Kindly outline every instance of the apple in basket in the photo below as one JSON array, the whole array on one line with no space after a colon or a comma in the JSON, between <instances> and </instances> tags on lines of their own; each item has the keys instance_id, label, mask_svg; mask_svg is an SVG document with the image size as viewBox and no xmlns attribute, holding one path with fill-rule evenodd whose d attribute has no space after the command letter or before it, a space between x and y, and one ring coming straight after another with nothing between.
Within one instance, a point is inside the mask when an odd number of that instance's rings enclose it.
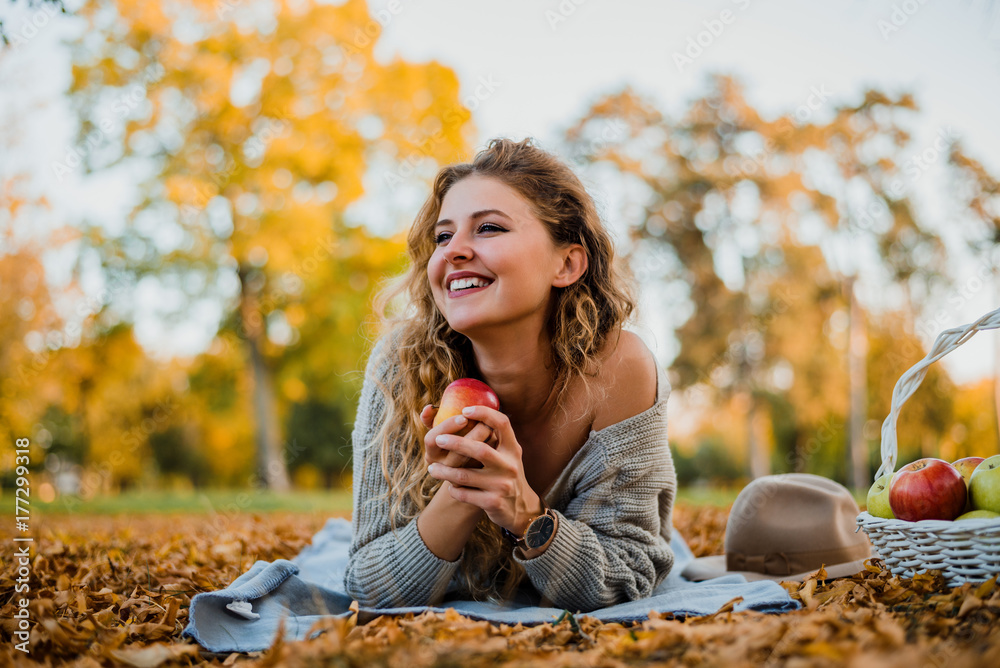
<instances>
[{"instance_id":1,"label":"apple in basket","mask_svg":"<svg viewBox=\"0 0 1000 668\"><path fill-rule=\"evenodd\" d=\"M476 379L468 378L460 378L448 385L442 395L438 411L433 421L433 426L437 426L446 419L460 415L464 407L480 405L499 410L499 399L495 392L485 383ZM465 435L470 431L475 424L471 423L458 434Z\"/></svg>"},{"instance_id":2,"label":"apple in basket","mask_svg":"<svg viewBox=\"0 0 1000 668\"><path fill-rule=\"evenodd\" d=\"M983 457L973 456L959 459L952 462L952 466L961 473L968 489L970 482L971 475L976 468L984 459ZM967 502L964 511L967 513L973 510L973 506L971 500L971 495L967 495Z\"/></svg>"},{"instance_id":3,"label":"apple in basket","mask_svg":"<svg viewBox=\"0 0 1000 668\"><path fill-rule=\"evenodd\" d=\"M900 468L895 474L890 485L889 498L890 505L896 518L908 521L916 521L934 519L951 521L964 512L968 494L964 479L957 469L944 460L933 458L925 458L910 463Z\"/></svg>"},{"instance_id":4,"label":"apple in basket","mask_svg":"<svg viewBox=\"0 0 1000 668\"><path fill-rule=\"evenodd\" d=\"M986 459L976 467L970 479L969 492L973 508L977 510L987 510L1000 513L1000 455L995 455Z\"/></svg>"},{"instance_id":5,"label":"apple in basket","mask_svg":"<svg viewBox=\"0 0 1000 668\"><path fill-rule=\"evenodd\" d=\"M873 516L888 519L895 519L892 509L889 502L889 489L893 474L885 474L876 480L868 492L866 503L867 511Z\"/></svg>"},{"instance_id":6,"label":"apple in basket","mask_svg":"<svg viewBox=\"0 0 1000 668\"><path fill-rule=\"evenodd\" d=\"M952 462L952 464L962 475L967 485L968 485L973 472L984 459L983 457L974 456L970 457L966 457Z\"/></svg>"},{"instance_id":7,"label":"apple in basket","mask_svg":"<svg viewBox=\"0 0 1000 668\"><path fill-rule=\"evenodd\" d=\"M1000 518L1000 513L993 512L988 510L974 510L965 513L956 518L956 521L961 521L973 519L991 519Z\"/></svg>"}]
</instances>

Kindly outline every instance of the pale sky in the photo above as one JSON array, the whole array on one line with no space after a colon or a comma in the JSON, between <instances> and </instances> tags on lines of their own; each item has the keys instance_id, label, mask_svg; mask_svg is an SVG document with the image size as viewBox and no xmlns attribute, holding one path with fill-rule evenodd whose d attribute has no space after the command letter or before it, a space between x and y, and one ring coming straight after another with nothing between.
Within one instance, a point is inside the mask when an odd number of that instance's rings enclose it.
<instances>
[{"instance_id":1,"label":"pale sky","mask_svg":"<svg viewBox=\"0 0 1000 668\"><path fill-rule=\"evenodd\" d=\"M478 149L494 136L533 137L550 147L599 95L630 85L658 102L662 110L674 115L701 93L708 73L735 73L744 83L749 99L765 113L776 114L796 109L818 93L832 104L857 101L865 87L914 92L922 109L922 124L914 129L918 151L929 149L940 132L954 133L996 173L1000 172L1000 126L995 122L1000 103L1000 10L984 0L956 3L912 0L889 2L804 3L787 0L642 1L636 0L559 0L492 2L403 1L395 14L392 2L369 0L370 9L389 17L375 53L384 60L398 54L410 61L437 60L458 72L466 99L481 94L472 115L479 131ZM21 30L26 17L42 24L23 49L0 58L0 132L16 132L32 150L0 161L0 174L26 165L43 177L40 184L55 206L54 219L73 220L86 215L115 227L131 201L128 179L115 175L83 182L74 174L57 183L50 165L65 156L74 132L62 94L69 82L69 61L57 40L64 24L26 9L4 7L1 15L9 19L8 29ZM170 298L145 285L136 330L141 343L161 356L199 353L209 342L220 312L210 304L201 304L182 323L164 323L155 307ZM954 294L925 316L922 329L931 332L975 320L999 301L989 287L975 287L975 267L969 267ZM958 381L982 376L992 358L990 335L981 335L945 360ZM641 333L663 362L670 360L673 342L650 295L644 295ZM941 158L912 186L927 216L947 227L938 194L946 187L940 168ZM596 184L594 195L613 217L616 197ZM14 114L10 96L16 91L21 112L29 102L36 107L29 117ZM53 257L50 264L55 281L66 259ZM374 205L369 199L355 209L362 218ZM622 221L608 220L612 229Z\"/></svg>"}]
</instances>

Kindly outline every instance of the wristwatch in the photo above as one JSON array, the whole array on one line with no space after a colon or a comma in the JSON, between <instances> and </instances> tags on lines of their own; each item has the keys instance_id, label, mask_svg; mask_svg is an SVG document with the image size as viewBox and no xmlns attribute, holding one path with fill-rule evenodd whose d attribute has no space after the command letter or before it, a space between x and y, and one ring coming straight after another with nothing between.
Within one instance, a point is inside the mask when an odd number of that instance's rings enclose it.
<instances>
[{"instance_id":1,"label":"wristwatch","mask_svg":"<svg viewBox=\"0 0 1000 668\"><path fill-rule=\"evenodd\" d=\"M514 548L520 547L524 553L526 558L532 558L546 549L554 538L558 525L558 515L542 501L542 513L529 521L523 536L518 537L505 528L501 528L504 535Z\"/></svg>"}]
</instances>

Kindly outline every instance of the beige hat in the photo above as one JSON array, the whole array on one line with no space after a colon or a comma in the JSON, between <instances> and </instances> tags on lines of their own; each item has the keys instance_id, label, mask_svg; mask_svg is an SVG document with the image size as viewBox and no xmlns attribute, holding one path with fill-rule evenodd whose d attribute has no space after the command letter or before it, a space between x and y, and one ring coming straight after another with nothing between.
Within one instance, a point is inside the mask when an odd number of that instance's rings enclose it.
<instances>
[{"instance_id":1,"label":"beige hat","mask_svg":"<svg viewBox=\"0 0 1000 668\"><path fill-rule=\"evenodd\" d=\"M824 565L828 578L850 576L864 569L864 561L871 557L871 547L866 533L856 531L856 518L860 511L848 490L840 484L817 475L792 473L766 476L754 480L740 492L730 512L725 537L725 554L692 560L681 573L686 578L697 581L737 572L750 580L803 581Z\"/></svg>"}]
</instances>

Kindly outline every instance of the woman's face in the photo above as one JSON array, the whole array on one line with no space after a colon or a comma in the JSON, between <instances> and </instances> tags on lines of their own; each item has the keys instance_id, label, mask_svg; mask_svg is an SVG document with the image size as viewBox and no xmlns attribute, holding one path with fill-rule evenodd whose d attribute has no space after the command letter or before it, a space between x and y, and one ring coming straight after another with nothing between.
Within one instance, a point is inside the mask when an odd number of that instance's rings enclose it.
<instances>
[{"instance_id":1,"label":"woman's face","mask_svg":"<svg viewBox=\"0 0 1000 668\"><path fill-rule=\"evenodd\" d=\"M563 287L573 282L579 275L567 275L566 264L567 250L557 248L542 222L534 215L528 202L516 191L500 181L488 177L468 176L455 183L445 196L437 224L432 232L436 247L428 263L427 272L435 302L453 330L467 335L479 328L536 321L539 328L543 326L554 287Z\"/></svg>"}]
</instances>

